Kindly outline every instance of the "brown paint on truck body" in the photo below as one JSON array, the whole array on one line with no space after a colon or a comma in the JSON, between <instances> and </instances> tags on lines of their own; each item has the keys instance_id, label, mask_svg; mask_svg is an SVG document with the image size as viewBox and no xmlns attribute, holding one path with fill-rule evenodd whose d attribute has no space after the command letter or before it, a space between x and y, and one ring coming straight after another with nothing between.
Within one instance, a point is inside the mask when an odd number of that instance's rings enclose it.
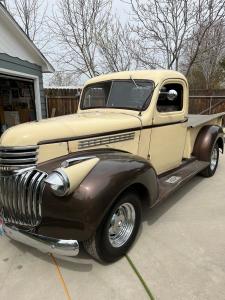
<instances>
[{"instance_id":1,"label":"brown paint on truck body","mask_svg":"<svg viewBox=\"0 0 225 300\"><path fill-rule=\"evenodd\" d=\"M192 155L198 159L202 161L208 161L210 160L212 149L217 141L219 146L223 153L224 147L224 134L222 128L223 127L217 126L205 125L207 126L202 127L196 139Z\"/></svg>"},{"instance_id":2,"label":"brown paint on truck body","mask_svg":"<svg viewBox=\"0 0 225 300\"><path fill-rule=\"evenodd\" d=\"M110 150L111 151L99 150L90 150L82 153L70 156L71 157L90 155L98 157L100 161L87 176L73 194L62 198L54 196L46 185L43 195L42 208L42 220L41 224L37 229L38 234L46 235L57 238L75 238L80 241L87 239L93 234L109 210L122 192L135 185L136 188L145 196L149 206L154 205L158 197L158 185L157 176L154 169L148 161L140 157L128 153ZM60 166L63 161L69 157L62 157L43 164L38 168L49 173L56 168Z\"/></svg>"}]
</instances>

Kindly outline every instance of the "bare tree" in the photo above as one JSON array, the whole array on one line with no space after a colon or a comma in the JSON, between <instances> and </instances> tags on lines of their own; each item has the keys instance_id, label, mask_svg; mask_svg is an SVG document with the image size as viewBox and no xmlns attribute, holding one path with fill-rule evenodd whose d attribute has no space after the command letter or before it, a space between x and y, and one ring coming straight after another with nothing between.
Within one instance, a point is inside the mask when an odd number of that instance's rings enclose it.
<instances>
[{"instance_id":1,"label":"bare tree","mask_svg":"<svg viewBox=\"0 0 225 300\"><path fill-rule=\"evenodd\" d=\"M77 75L82 75L84 74L88 77L92 77L98 75L101 71L101 67L99 61L99 55L97 41L97 36L103 31L111 9L111 0L59 0L57 10L54 15L51 26L61 51L61 56L59 62L68 68L72 69Z\"/></svg>"},{"instance_id":2,"label":"bare tree","mask_svg":"<svg viewBox=\"0 0 225 300\"><path fill-rule=\"evenodd\" d=\"M225 30L224 21L220 21L212 27L208 31L203 40L197 57L189 72L189 79L193 87L197 86L196 85L196 75L197 73L199 78L202 82L201 87L207 89L218 87L222 80L224 82L224 69L222 63L225 57ZM190 50L188 48L187 53L187 57Z\"/></svg>"},{"instance_id":3,"label":"bare tree","mask_svg":"<svg viewBox=\"0 0 225 300\"><path fill-rule=\"evenodd\" d=\"M66 72L60 71L62 72L55 72L51 78L50 78L49 82L49 86L75 86L77 83L76 79L76 75L71 72Z\"/></svg>"},{"instance_id":4,"label":"bare tree","mask_svg":"<svg viewBox=\"0 0 225 300\"><path fill-rule=\"evenodd\" d=\"M182 61L184 49L187 44L192 45L193 39L195 42L195 47L192 47L192 53L186 65L186 74L188 74L199 52L200 47L207 32L215 23L224 18L225 0L200 0L196 1L192 0L150 0L146 3L141 0L128 0L132 8L133 17L133 21L130 26L132 30L138 37L140 47L136 51L137 56L142 63L143 67L158 67L178 70Z\"/></svg>"},{"instance_id":5,"label":"bare tree","mask_svg":"<svg viewBox=\"0 0 225 300\"><path fill-rule=\"evenodd\" d=\"M188 0L180 0L182 1L172 0L163 1L157 0L151 0L146 3L140 0L131 0L130 2L133 13L133 22L131 25L131 29L137 34L140 47L137 55L144 66L156 67L172 69L178 69L180 53L182 49L183 42L192 29L193 28L192 15L192 10L188 8Z\"/></svg>"},{"instance_id":6,"label":"bare tree","mask_svg":"<svg viewBox=\"0 0 225 300\"><path fill-rule=\"evenodd\" d=\"M46 21L46 6L43 0L15 0L8 3L8 8L9 10L18 22L29 38L43 48L46 42L43 33L45 30L44 26Z\"/></svg>"},{"instance_id":7,"label":"bare tree","mask_svg":"<svg viewBox=\"0 0 225 300\"><path fill-rule=\"evenodd\" d=\"M130 32L128 25L122 25L118 19L117 20L114 16L107 21L106 25L103 30L99 33L97 37L98 41L98 45L102 64L104 70L112 72L115 72L129 70L136 67L137 64L134 57L133 52L133 39Z\"/></svg>"},{"instance_id":8,"label":"bare tree","mask_svg":"<svg viewBox=\"0 0 225 300\"><path fill-rule=\"evenodd\" d=\"M205 44L206 41L208 43L212 39L216 37L211 34L217 31L219 24L223 24L225 20L225 1L213 0L201 0L195 15L195 25L193 33L187 41L187 45L189 49L189 56L186 57L187 62L186 73L185 71L187 77L190 72L192 67L198 58L212 48L213 44L210 46ZM208 49L206 52L206 48Z\"/></svg>"}]
</instances>

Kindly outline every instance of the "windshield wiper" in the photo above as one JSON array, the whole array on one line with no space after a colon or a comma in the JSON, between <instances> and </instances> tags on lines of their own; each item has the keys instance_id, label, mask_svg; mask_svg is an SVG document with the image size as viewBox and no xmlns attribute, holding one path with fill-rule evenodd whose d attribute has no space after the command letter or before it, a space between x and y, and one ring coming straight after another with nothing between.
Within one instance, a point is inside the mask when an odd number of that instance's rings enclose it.
<instances>
[{"instance_id":1,"label":"windshield wiper","mask_svg":"<svg viewBox=\"0 0 225 300\"><path fill-rule=\"evenodd\" d=\"M150 97L152 97L153 94L155 90L158 85L159 84L155 85L153 89L152 89L147 97L144 102L139 112L139 116L141 116L146 104Z\"/></svg>"},{"instance_id":2,"label":"windshield wiper","mask_svg":"<svg viewBox=\"0 0 225 300\"><path fill-rule=\"evenodd\" d=\"M131 74L130 77L131 82L132 81L136 88L138 88L142 86L138 84L137 83L133 78Z\"/></svg>"}]
</instances>

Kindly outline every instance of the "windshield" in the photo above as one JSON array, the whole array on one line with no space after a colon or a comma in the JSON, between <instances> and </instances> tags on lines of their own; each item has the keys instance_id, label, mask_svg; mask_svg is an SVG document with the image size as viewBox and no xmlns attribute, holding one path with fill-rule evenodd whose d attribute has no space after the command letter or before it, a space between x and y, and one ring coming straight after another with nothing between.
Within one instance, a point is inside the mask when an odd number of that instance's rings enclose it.
<instances>
[{"instance_id":1,"label":"windshield","mask_svg":"<svg viewBox=\"0 0 225 300\"><path fill-rule=\"evenodd\" d=\"M150 102L152 93L155 84L151 81L143 80L130 80L124 81L110 81L98 83L88 86L84 90L82 97L81 104L81 109L106 108L117 108L137 110L146 109Z\"/></svg>"}]
</instances>

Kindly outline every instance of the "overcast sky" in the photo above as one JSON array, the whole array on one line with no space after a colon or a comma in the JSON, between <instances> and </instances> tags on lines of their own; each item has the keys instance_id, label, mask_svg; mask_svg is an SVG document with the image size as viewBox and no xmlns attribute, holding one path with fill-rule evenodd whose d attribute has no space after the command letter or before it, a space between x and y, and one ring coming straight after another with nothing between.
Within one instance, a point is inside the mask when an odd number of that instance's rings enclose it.
<instances>
[{"instance_id":1,"label":"overcast sky","mask_svg":"<svg viewBox=\"0 0 225 300\"><path fill-rule=\"evenodd\" d=\"M128 17L127 10L128 12L128 5L123 2L125 1L117 0L113 0L113 9L116 14L120 17L121 21L126 20ZM49 14L56 6L57 0L44 0L47 4L48 2L48 8Z\"/></svg>"}]
</instances>

